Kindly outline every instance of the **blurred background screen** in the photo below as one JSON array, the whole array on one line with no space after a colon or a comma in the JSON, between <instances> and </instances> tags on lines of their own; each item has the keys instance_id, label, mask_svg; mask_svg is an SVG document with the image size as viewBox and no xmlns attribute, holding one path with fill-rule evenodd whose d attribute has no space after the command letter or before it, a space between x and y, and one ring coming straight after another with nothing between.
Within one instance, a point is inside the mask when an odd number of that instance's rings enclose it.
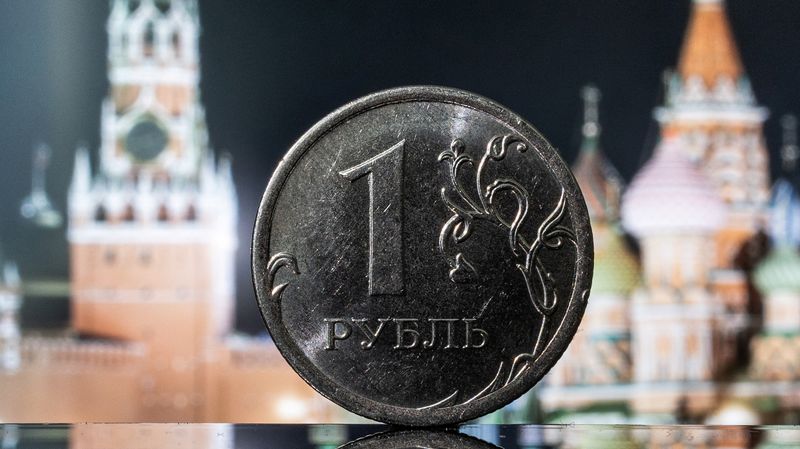
<instances>
[{"instance_id":1,"label":"blurred background screen","mask_svg":"<svg viewBox=\"0 0 800 449\"><path fill-rule=\"evenodd\" d=\"M800 108L800 3L790 0L571 1L305 2L178 0L3 0L0 4L0 205L0 422L337 422L358 420L313 392L283 361L264 330L251 287L248 243L261 194L280 157L309 126L344 102L383 88L417 84L448 85L482 94L515 110L546 135L572 167L587 200L595 236L596 264L589 310L569 350L540 386L483 422L724 423L800 423L800 201L797 194L797 120L790 114Z\"/></svg>"}]
</instances>

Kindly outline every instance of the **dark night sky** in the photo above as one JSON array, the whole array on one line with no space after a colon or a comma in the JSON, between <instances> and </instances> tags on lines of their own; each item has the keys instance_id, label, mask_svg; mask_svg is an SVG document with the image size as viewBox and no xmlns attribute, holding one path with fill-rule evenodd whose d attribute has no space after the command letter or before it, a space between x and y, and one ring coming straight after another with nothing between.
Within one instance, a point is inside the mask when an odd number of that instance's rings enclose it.
<instances>
[{"instance_id":1,"label":"dark night sky","mask_svg":"<svg viewBox=\"0 0 800 449\"><path fill-rule=\"evenodd\" d=\"M202 95L214 148L232 153L240 201L240 248L238 260L239 326L248 331L262 328L254 305L248 263L248 242L258 201L276 162L296 138L321 117L347 101L379 89L410 84L440 84L470 90L501 102L528 119L558 148L569 163L574 159L579 137L580 103L577 92L584 83L595 82L602 90L603 143L607 154L627 180L648 157L657 134L651 110L661 100L661 70L675 65L689 10L688 0L436 1L239 1L201 0ZM0 0L0 225L0 237L6 254L20 262L23 278L68 278L68 255L64 229L49 231L34 228L18 218L19 202L29 189L30 147L39 140L51 144L54 154L47 188L63 211L75 145L86 141L95 153L99 142L100 104L107 90L105 22L109 4L102 0ZM765 128L772 155L777 154L780 132L777 117L800 108L800 3L795 0L729 0L728 13L757 99L773 113ZM25 310L26 322L64 323L68 304L63 301L31 301Z\"/></svg>"}]
</instances>

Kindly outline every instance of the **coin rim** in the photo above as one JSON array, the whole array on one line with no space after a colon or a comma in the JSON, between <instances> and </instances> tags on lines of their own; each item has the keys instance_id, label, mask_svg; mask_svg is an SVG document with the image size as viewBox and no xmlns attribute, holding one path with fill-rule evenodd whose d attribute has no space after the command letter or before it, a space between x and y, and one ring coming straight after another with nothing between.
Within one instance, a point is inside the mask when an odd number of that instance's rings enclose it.
<instances>
[{"instance_id":1,"label":"coin rim","mask_svg":"<svg viewBox=\"0 0 800 449\"><path fill-rule=\"evenodd\" d=\"M555 364L575 334L586 307L593 269L593 242L588 213L582 194L570 169L552 146L533 126L506 107L479 95L463 90L437 86L407 86L380 91L355 100L339 108L318 122L297 140L277 166L262 198L255 222L251 250L251 267L256 299L263 320L281 354L304 381L329 400L357 414L380 422L411 426L435 426L459 423L485 415L510 403L532 388ZM369 110L388 105L408 102L429 102L455 104L488 114L506 125L532 144L533 149L564 187L570 214L576 233L577 255L576 259L575 286L561 327L537 360L526 372L509 385L483 397L463 405L421 410L382 403L353 392L328 376L314 365L289 334L281 319L280 301L270 300L266 283L271 225L275 204L286 181L291 174L295 165L321 138L344 122Z\"/></svg>"}]
</instances>

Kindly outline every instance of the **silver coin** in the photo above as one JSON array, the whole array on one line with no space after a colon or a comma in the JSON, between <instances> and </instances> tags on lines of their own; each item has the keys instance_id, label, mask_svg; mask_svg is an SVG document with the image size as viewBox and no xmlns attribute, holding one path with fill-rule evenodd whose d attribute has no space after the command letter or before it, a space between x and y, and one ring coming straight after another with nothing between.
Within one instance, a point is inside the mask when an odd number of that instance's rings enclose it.
<instances>
[{"instance_id":1,"label":"silver coin","mask_svg":"<svg viewBox=\"0 0 800 449\"><path fill-rule=\"evenodd\" d=\"M319 122L296 142L276 169L263 197L254 230L252 252L253 274L259 309L276 345L298 374L323 395L354 413L379 421L403 425L428 426L462 422L496 410L529 390L555 364L576 331L586 305L592 270L592 237L585 203L570 170L549 143L529 124L503 106L471 93L443 87L406 87L376 93L347 104Z\"/></svg>"},{"instance_id":2,"label":"silver coin","mask_svg":"<svg viewBox=\"0 0 800 449\"><path fill-rule=\"evenodd\" d=\"M499 449L495 445L461 433L445 431L419 430L401 430L399 431L386 432L368 436L351 442L339 447L339 449Z\"/></svg>"}]
</instances>

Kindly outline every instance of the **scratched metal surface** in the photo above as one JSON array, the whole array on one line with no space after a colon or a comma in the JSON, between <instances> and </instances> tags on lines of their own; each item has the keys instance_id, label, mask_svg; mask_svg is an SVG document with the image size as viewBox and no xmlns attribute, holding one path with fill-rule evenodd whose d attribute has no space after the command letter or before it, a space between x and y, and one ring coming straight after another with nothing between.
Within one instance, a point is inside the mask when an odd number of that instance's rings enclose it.
<instances>
[{"instance_id":1,"label":"scratched metal surface","mask_svg":"<svg viewBox=\"0 0 800 449\"><path fill-rule=\"evenodd\" d=\"M477 95L448 88L410 87L380 92L355 101L327 116L296 142L271 178L260 208L253 236L253 273L260 311L276 344L293 368L320 393L354 412L379 421L407 425L443 425L475 418L505 405L528 390L552 367L571 339L583 313L591 279L592 239L585 203L569 169L545 139L533 127L507 109Z\"/></svg>"}]
</instances>

